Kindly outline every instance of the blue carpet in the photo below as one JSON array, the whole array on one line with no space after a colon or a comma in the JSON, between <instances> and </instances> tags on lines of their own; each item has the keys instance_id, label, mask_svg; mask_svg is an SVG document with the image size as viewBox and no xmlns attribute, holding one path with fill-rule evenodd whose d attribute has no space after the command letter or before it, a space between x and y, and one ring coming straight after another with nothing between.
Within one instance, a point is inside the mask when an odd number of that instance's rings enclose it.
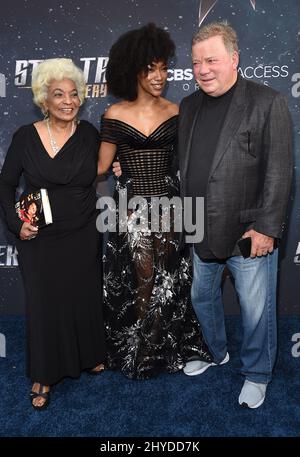
<instances>
[{"instance_id":1,"label":"blue carpet","mask_svg":"<svg viewBox=\"0 0 300 457\"><path fill-rule=\"evenodd\" d=\"M66 379L54 388L48 410L37 412L30 406L29 395L31 384L24 374L25 370L24 338L25 334L23 317L3 316L0 319L0 332L6 336L6 357L0 357L0 437L23 437L180 437L291 437L300 436L300 357L293 357L291 350L293 345L292 335L300 332L300 316L280 317L279 322L279 355L273 380L268 389L265 403L258 410L249 410L239 407L237 400L243 381L243 377L239 374L240 316L227 316L227 329L231 359L228 364L218 367L212 367L202 375L194 377L186 377L182 372L174 374L162 374L155 379L144 381L129 381L119 373L107 371L99 376L93 377L85 373L77 380Z\"/></svg>"}]
</instances>

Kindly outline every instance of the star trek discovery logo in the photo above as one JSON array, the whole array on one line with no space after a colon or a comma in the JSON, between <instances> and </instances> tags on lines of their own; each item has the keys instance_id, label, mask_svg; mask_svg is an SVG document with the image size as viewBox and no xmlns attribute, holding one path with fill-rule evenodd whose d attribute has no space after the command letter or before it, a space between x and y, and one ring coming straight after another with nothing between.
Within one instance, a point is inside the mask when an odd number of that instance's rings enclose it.
<instances>
[{"instance_id":1,"label":"star trek discovery logo","mask_svg":"<svg viewBox=\"0 0 300 457\"><path fill-rule=\"evenodd\" d=\"M107 94L107 87L105 73L108 60L108 57L105 56L101 57L81 57L79 66L82 68L87 85L86 88L86 98L96 98L105 97ZM30 88L31 82L32 70L43 60L30 59L28 60L16 60L15 74L14 85L19 88Z\"/></svg>"}]
</instances>

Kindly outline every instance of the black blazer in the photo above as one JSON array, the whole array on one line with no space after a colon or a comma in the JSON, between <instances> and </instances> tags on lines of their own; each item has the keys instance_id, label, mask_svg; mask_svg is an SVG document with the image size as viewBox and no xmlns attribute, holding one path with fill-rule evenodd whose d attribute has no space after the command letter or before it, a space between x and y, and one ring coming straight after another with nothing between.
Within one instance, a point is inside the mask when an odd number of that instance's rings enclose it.
<instances>
[{"instance_id":1,"label":"black blazer","mask_svg":"<svg viewBox=\"0 0 300 457\"><path fill-rule=\"evenodd\" d=\"M217 258L226 258L235 253L236 242L249 226L262 234L281 239L284 223L285 213L288 201L292 176L292 125L285 97L269 87L246 80L239 76L235 90L220 134L207 185L207 222L209 247ZM180 107L178 138L178 150L182 197L186 196L186 185L189 178L188 173L192 137L197 117L201 108L203 92L200 90L182 100Z\"/></svg>"}]
</instances>

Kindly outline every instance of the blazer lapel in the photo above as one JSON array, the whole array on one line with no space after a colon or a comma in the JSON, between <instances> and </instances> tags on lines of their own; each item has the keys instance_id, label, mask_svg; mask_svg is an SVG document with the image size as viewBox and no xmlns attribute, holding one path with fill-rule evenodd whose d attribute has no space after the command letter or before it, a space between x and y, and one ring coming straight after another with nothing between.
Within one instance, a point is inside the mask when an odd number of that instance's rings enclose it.
<instances>
[{"instance_id":1,"label":"blazer lapel","mask_svg":"<svg viewBox=\"0 0 300 457\"><path fill-rule=\"evenodd\" d=\"M199 90L199 93L197 93L198 97L196 97L191 106L189 106L188 112L185 113L184 126L182 131L187 132L184 143L184 149L185 153L182 171L182 178L185 180L188 170L191 148L192 141L194 129L202 106L202 102L203 98L202 94Z\"/></svg>"},{"instance_id":2,"label":"blazer lapel","mask_svg":"<svg viewBox=\"0 0 300 457\"><path fill-rule=\"evenodd\" d=\"M220 162L228 147L231 141L238 129L242 121L244 113L246 109L247 103L245 91L246 86L246 82L243 78L239 76L236 89L235 89L232 100L225 118L224 124L221 131L213 161L210 172L209 178L213 173L216 168Z\"/></svg>"}]
</instances>

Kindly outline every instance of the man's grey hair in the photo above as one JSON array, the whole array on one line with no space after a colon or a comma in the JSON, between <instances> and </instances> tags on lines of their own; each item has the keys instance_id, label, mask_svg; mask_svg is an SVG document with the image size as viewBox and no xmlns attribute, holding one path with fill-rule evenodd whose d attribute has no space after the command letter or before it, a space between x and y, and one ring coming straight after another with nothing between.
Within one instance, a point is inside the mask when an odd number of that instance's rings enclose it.
<instances>
[{"instance_id":1,"label":"man's grey hair","mask_svg":"<svg viewBox=\"0 0 300 457\"><path fill-rule=\"evenodd\" d=\"M231 54L235 51L238 52L238 42L237 35L235 31L225 20L221 22L214 22L206 25L198 30L198 31L193 37L192 42L192 46L209 38L216 36L221 36L223 41L226 48Z\"/></svg>"}]
</instances>

